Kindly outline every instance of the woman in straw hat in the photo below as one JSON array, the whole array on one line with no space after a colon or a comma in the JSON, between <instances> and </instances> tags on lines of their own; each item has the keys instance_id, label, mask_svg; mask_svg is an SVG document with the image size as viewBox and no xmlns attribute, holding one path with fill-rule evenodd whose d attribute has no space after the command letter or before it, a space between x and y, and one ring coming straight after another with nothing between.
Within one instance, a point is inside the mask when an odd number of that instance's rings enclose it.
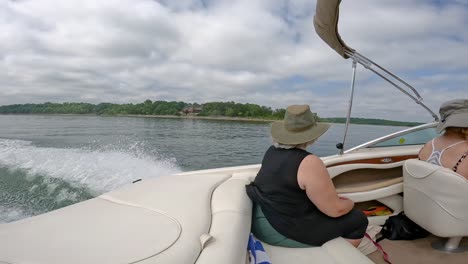
<instances>
[{"instance_id":1,"label":"woman in straw hat","mask_svg":"<svg viewBox=\"0 0 468 264\"><path fill-rule=\"evenodd\" d=\"M437 127L437 131L440 133L445 130L444 134L427 143L421 150L419 154L419 159L427 161L433 164L449 168L468 179L468 110L468 99L457 99L448 101L442 104L439 111L441 119Z\"/></svg>"},{"instance_id":2,"label":"woman in straw hat","mask_svg":"<svg viewBox=\"0 0 468 264\"><path fill-rule=\"evenodd\" d=\"M361 211L354 209L354 201L338 196L325 165L320 158L306 151L307 147L328 130L329 124L317 122L316 115L311 112L308 105L292 105L287 108L283 121L277 121L272 125L271 132L274 143L266 152L262 162L261 168L253 183L247 186L247 193L254 203L254 217L252 227L253 233L260 239L270 244L281 246L299 247L306 246L319 246L330 240L341 236L357 247L365 233L368 222L367 218ZM271 234L277 232L276 236Z\"/></svg>"}]
</instances>

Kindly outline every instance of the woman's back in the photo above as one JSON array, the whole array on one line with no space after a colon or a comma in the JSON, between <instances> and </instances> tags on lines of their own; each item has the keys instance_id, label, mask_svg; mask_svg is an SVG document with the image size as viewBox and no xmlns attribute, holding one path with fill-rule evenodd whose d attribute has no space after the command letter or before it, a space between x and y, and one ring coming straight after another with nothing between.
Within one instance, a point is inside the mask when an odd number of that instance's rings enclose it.
<instances>
[{"instance_id":1,"label":"woman's back","mask_svg":"<svg viewBox=\"0 0 468 264\"><path fill-rule=\"evenodd\" d=\"M290 149L283 149L272 146L267 151L263 159L261 168L255 179L255 184L261 191L271 202L271 209L277 213L289 216L298 217L302 216L312 210L314 211L319 210L309 200L304 190L300 189L297 179L297 171L303 159L311 153L304 150L296 148Z\"/></svg>"},{"instance_id":2,"label":"woman's back","mask_svg":"<svg viewBox=\"0 0 468 264\"><path fill-rule=\"evenodd\" d=\"M454 136L450 134L445 134L427 143L420 152L419 157L421 159L440 166L451 169L468 179L468 157L466 162L464 159L467 157L464 158L468 150L468 141L460 137Z\"/></svg>"},{"instance_id":3,"label":"woman's back","mask_svg":"<svg viewBox=\"0 0 468 264\"><path fill-rule=\"evenodd\" d=\"M440 120L437 126L437 132L440 133L444 131L443 135L427 143L419 153L419 159L422 160L451 169L461 175L468 179L468 99L455 99L443 103L439 110Z\"/></svg>"}]
</instances>

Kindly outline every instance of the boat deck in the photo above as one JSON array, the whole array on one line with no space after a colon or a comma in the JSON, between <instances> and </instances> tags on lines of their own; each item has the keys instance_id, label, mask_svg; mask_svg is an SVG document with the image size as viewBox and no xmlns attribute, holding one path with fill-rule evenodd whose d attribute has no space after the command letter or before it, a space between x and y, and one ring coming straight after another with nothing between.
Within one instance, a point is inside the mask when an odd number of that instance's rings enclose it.
<instances>
[{"instance_id":1,"label":"boat deck","mask_svg":"<svg viewBox=\"0 0 468 264\"><path fill-rule=\"evenodd\" d=\"M412 241L393 241L385 239L380 242L380 243L389 256L389 260L394 264L438 264L442 263L449 264L468 264L468 252L458 253L446 253L432 249L431 243L440 240L440 238L433 236L429 236L429 237ZM386 264L380 252L377 251L367 256L377 264ZM468 237L465 237L462 241L462 245L468 246Z\"/></svg>"}]
</instances>

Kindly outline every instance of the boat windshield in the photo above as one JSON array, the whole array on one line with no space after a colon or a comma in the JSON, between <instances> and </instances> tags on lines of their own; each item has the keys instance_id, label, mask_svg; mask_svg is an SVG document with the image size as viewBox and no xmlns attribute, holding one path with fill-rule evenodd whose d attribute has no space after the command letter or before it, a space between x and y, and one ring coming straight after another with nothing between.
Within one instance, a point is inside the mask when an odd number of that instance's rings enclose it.
<instances>
[{"instance_id":1,"label":"boat windshield","mask_svg":"<svg viewBox=\"0 0 468 264\"><path fill-rule=\"evenodd\" d=\"M430 127L432 128L428 128L421 130L415 131L405 134L396 136L392 138L380 142L373 145L369 146L370 148L381 147L399 146L406 145L419 145L424 144L432 139L438 135L434 127Z\"/></svg>"},{"instance_id":2,"label":"boat windshield","mask_svg":"<svg viewBox=\"0 0 468 264\"><path fill-rule=\"evenodd\" d=\"M438 135L435 128L436 128L437 122L426 124L414 127L385 136L368 142L345 151L345 153L353 152L354 151L365 148L390 147L397 146L422 145L434 138Z\"/></svg>"}]
</instances>

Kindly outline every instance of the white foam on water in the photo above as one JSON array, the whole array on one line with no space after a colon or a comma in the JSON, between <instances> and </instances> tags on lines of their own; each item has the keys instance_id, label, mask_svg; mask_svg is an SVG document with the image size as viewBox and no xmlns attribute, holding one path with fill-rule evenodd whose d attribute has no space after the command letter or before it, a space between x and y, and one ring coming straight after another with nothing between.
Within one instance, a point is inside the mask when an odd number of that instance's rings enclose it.
<instances>
[{"instance_id":1,"label":"white foam on water","mask_svg":"<svg viewBox=\"0 0 468 264\"><path fill-rule=\"evenodd\" d=\"M55 198L55 199L57 202L61 202L67 200L74 201L72 202L77 202L78 200L77 194L73 192L71 192L65 189L61 189L58 194Z\"/></svg>"},{"instance_id":2,"label":"white foam on water","mask_svg":"<svg viewBox=\"0 0 468 264\"><path fill-rule=\"evenodd\" d=\"M20 209L14 208L8 208L0 205L0 223L6 223L18 220L25 218L29 216L30 215Z\"/></svg>"},{"instance_id":3,"label":"white foam on water","mask_svg":"<svg viewBox=\"0 0 468 264\"><path fill-rule=\"evenodd\" d=\"M177 166L174 160L151 156L130 149L126 150L113 150L107 146L97 150L70 148L53 148L37 147L28 141L18 140L0 139L0 164L12 169L22 169L27 171L29 177L34 177L37 175L54 178L59 178L74 185L79 185L87 187L98 194L126 185L137 179L141 179L150 178L177 173L181 171ZM63 193L58 199L63 199L69 194ZM50 185L52 192L55 186Z\"/></svg>"}]
</instances>

